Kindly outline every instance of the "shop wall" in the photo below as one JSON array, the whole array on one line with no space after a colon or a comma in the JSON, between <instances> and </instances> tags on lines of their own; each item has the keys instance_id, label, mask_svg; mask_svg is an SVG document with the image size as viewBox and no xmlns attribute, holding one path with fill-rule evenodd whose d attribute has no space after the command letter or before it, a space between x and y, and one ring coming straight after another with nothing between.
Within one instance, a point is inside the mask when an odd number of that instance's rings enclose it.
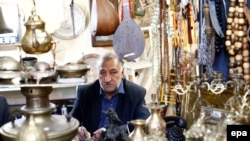
<instances>
[{"instance_id":1,"label":"shop wall","mask_svg":"<svg viewBox=\"0 0 250 141\"><path fill-rule=\"evenodd\" d=\"M78 37L68 40L64 40L57 38L54 35L53 38L57 43L56 48L56 64L61 65L65 64L69 62L75 62L79 60L84 54L105 52L106 51L113 51L113 47L92 47L91 40L91 36L89 27L89 23L87 27ZM64 19L64 6L68 9L72 0L35 0L37 13L45 23L45 28L47 32L52 34L55 30L59 28L61 23ZM0 0L0 2L10 2L17 3L19 7L20 12L21 26L21 34L23 35L25 32L25 23L30 15L31 15L31 11L33 7L33 0ZM5 49L0 51L1 56L5 55L9 55L15 57L13 58L19 59L20 52L15 48ZM88 10L89 15L89 0L76 0L73 2L79 6ZM41 61L45 61L52 62L53 58L51 52L49 52L38 56ZM22 56L31 56L33 55L22 53Z\"/></svg>"}]
</instances>

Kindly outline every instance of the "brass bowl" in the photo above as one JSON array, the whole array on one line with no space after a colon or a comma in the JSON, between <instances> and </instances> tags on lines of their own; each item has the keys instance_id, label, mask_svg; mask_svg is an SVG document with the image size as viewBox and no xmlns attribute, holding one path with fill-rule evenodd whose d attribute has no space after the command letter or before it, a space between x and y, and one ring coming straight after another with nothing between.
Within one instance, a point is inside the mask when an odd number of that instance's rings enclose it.
<instances>
[{"instance_id":1,"label":"brass bowl","mask_svg":"<svg viewBox=\"0 0 250 141\"><path fill-rule=\"evenodd\" d=\"M58 74L61 78L79 78L85 75L86 75L86 74L90 69L90 67L88 65L84 64L67 64L63 66L58 66L56 69L56 70Z\"/></svg>"},{"instance_id":2,"label":"brass bowl","mask_svg":"<svg viewBox=\"0 0 250 141\"><path fill-rule=\"evenodd\" d=\"M21 72L19 71L0 71L0 79L11 79L16 78L21 76Z\"/></svg>"},{"instance_id":3,"label":"brass bowl","mask_svg":"<svg viewBox=\"0 0 250 141\"><path fill-rule=\"evenodd\" d=\"M0 70L3 71L19 71L21 68L21 66L19 62L13 58L8 56L4 56L0 57Z\"/></svg>"},{"instance_id":4,"label":"brass bowl","mask_svg":"<svg viewBox=\"0 0 250 141\"><path fill-rule=\"evenodd\" d=\"M46 62L36 62L34 66L37 72L38 71L47 71L51 69L50 65Z\"/></svg>"}]
</instances>

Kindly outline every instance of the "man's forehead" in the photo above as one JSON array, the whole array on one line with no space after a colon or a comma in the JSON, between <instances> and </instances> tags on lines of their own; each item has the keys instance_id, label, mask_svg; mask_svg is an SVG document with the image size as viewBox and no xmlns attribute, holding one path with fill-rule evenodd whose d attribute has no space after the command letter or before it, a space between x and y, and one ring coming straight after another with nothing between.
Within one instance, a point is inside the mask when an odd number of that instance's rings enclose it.
<instances>
[{"instance_id":1,"label":"man's forehead","mask_svg":"<svg viewBox=\"0 0 250 141\"><path fill-rule=\"evenodd\" d=\"M108 58L104 60L103 60L102 64L108 65L107 64L106 62L112 62L112 65L119 65L120 63L119 59L115 58ZM110 65L111 65L111 64L110 63Z\"/></svg>"}]
</instances>

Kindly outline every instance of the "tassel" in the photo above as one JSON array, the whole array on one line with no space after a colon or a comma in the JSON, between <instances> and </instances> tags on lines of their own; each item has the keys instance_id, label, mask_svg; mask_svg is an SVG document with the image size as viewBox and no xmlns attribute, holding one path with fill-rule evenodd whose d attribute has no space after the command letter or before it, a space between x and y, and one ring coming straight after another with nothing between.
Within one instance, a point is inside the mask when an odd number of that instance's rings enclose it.
<instances>
[{"instance_id":1,"label":"tassel","mask_svg":"<svg viewBox=\"0 0 250 141\"><path fill-rule=\"evenodd\" d=\"M202 65L207 65L209 61L209 60L208 56L209 58L208 51L208 46L207 37L205 33L205 24L204 19L205 21L204 17L202 21L201 32L201 39L199 47L198 58L198 63Z\"/></svg>"}]
</instances>

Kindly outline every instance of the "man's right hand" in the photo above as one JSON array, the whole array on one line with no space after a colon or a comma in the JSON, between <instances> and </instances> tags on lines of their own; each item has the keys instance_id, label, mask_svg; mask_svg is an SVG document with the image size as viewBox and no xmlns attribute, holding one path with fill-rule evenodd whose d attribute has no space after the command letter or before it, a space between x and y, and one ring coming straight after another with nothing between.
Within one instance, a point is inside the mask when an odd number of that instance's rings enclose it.
<instances>
[{"instance_id":1,"label":"man's right hand","mask_svg":"<svg viewBox=\"0 0 250 141\"><path fill-rule=\"evenodd\" d=\"M91 138L91 135L90 134L85 127L82 126L78 128L78 130L77 135L80 141L85 141L83 140L87 139Z\"/></svg>"}]
</instances>

